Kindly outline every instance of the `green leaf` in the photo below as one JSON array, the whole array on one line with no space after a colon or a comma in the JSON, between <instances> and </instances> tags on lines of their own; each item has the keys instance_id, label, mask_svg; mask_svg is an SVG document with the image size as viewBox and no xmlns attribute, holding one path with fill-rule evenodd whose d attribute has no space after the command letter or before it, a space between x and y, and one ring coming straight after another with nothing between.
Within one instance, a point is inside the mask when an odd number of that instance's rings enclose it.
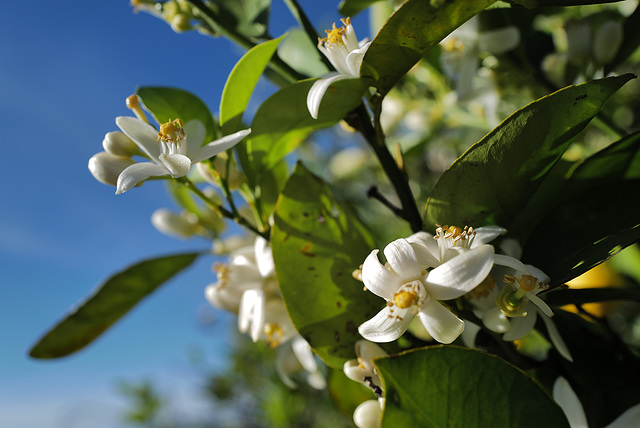
<instances>
[{"instance_id":1,"label":"green leaf","mask_svg":"<svg viewBox=\"0 0 640 428\"><path fill-rule=\"evenodd\" d=\"M205 144L216 139L218 135L217 125L213 117L206 104L195 95L182 89L167 87L139 87L136 92L143 102L145 109L150 111L157 123L161 124L179 117L184 124L196 118L206 127L206 133Z\"/></svg>"},{"instance_id":2,"label":"green leaf","mask_svg":"<svg viewBox=\"0 0 640 428\"><path fill-rule=\"evenodd\" d=\"M577 135L581 132L610 96L634 76L628 75L607 78L565 88L528 105L513 114L455 161L438 181L427 202L424 224L453 224L478 226L496 224L510 229L517 221L519 227L509 231L522 239L539 220L543 208L528 205L550 171ZM520 216L527 216L528 221L519 220Z\"/></svg>"},{"instance_id":3,"label":"green leaf","mask_svg":"<svg viewBox=\"0 0 640 428\"><path fill-rule=\"evenodd\" d=\"M30 356L41 359L58 358L74 353L89 344L136 305L141 300L175 275L188 267L201 253L187 253L146 260L125 269L109 278L86 300L71 310L69 314L46 334L30 351Z\"/></svg>"},{"instance_id":4,"label":"green leaf","mask_svg":"<svg viewBox=\"0 0 640 428\"><path fill-rule=\"evenodd\" d=\"M636 195L640 186L640 179L622 181L612 186L608 184L597 186L566 200L544 218L533 232L523 251L523 259L541 269L550 277L552 286L559 285L576 277L616 254L620 250L640 239L640 204L630 201L630 195Z\"/></svg>"},{"instance_id":5,"label":"green leaf","mask_svg":"<svg viewBox=\"0 0 640 428\"><path fill-rule=\"evenodd\" d=\"M512 3L519 4L523 6L528 8L549 7L572 6L587 5L619 2L621 0L512 0Z\"/></svg>"},{"instance_id":6,"label":"green leaf","mask_svg":"<svg viewBox=\"0 0 640 428\"><path fill-rule=\"evenodd\" d=\"M220 124L225 135L238 131L244 128L242 124L242 117L256 85L281 41L287 36L284 35L279 38L267 41L252 48L240 59L231 72L224 87L220 105Z\"/></svg>"},{"instance_id":7,"label":"green leaf","mask_svg":"<svg viewBox=\"0 0 640 428\"><path fill-rule=\"evenodd\" d=\"M384 306L384 301L371 293L363 291L363 284L352 277L352 272L359 267L374 247L371 237L350 209L337 203L328 186L299 163L287 183L275 211L271 242L279 286L289 314L298 331L310 344L318 355L331 367L341 369L346 360L355 358L354 343L360 339L357 329L360 324L370 318Z\"/></svg>"},{"instance_id":8,"label":"green leaf","mask_svg":"<svg viewBox=\"0 0 640 428\"><path fill-rule=\"evenodd\" d=\"M609 73L619 65L629 58L633 54L640 43L640 7L637 6L634 12L624 20L622 43L616 55L610 63L605 65L605 74Z\"/></svg>"},{"instance_id":9,"label":"green leaf","mask_svg":"<svg viewBox=\"0 0 640 428\"><path fill-rule=\"evenodd\" d=\"M278 54L281 59L299 73L309 76L317 76L326 74L329 70L322 60L320 51L317 49L316 44L312 43L308 35L303 31L299 29L294 29L290 31L288 36L278 48Z\"/></svg>"},{"instance_id":10,"label":"green leaf","mask_svg":"<svg viewBox=\"0 0 640 428\"><path fill-rule=\"evenodd\" d=\"M640 302L640 289L634 288L615 288L595 288L573 289L566 288L560 289L556 289L550 292L544 294L546 303L553 306L560 306L572 304L580 305L586 303L616 301L631 301Z\"/></svg>"},{"instance_id":11,"label":"green leaf","mask_svg":"<svg viewBox=\"0 0 640 428\"><path fill-rule=\"evenodd\" d=\"M345 16L354 16L356 15L373 4L383 0L342 0L339 5L338 9L341 14Z\"/></svg>"},{"instance_id":12,"label":"green leaf","mask_svg":"<svg viewBox=\"0 0 640 428\"><path fill-rule=\"evenodd\" d=\"M495 356L470 349L459 348L454 346L436 346L406 352L395 356L373 360L385 386L386 399L382 427L414 427L509 428L568 427L567 421L561 409L541 387L524 373Z\"/></svg>"},{"instance_id":13,"label":"green leaf","mask_svg":"<svg viewBox=\"0 0 640 428\"><path fill-rule=\"evenodd\" d=\"M252 133L245 139L247 155L246 159L241 158L241 164L249 179L250 184L254 186L260 183L263 171L269 170L279 163L288 154L296 148L313 130L334 125L351 111L360 105L366 85L362 79L346 79L335 82L327 91L322 101L318 119L313 119L309 114L306 101L308 92L316 79L310 79L293 84L282 89L271 96L261 105L256 114L251 125Z\"/></svg>"},{"instance_id":14,"label":"green leaf","mask_svg":"<svg viewBox=\"0 0 640 428\"><path fill-rule=\"evenodd\" d=\"M360 77L369 77L377 81L376 86L380 94L385 95L429 50L435 46L454 30L472 17L496 1L494 0L408 0L393 14L371 43L364 57L360 72Z\"/></svg>"},{"instance_id":15,"label":"green leaf","mask_svg":"<svg viewBox=\"0 0 640 428\"><path fill-rule=\"evenodd\" d=\"M271 0L215 0L213 8L217 11L219 21L224 22L225 27L231 27L241 34L248 37L255 38L261 38L267 36Z\"/></svg>"}]
</instances>

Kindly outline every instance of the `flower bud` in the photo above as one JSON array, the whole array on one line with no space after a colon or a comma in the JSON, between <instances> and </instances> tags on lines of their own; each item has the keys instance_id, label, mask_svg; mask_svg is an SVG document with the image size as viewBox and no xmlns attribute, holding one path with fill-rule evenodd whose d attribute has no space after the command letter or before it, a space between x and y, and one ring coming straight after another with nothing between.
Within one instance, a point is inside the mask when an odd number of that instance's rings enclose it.
<instances>
[{"instance_id":1,"label":"flower bud","mask_svg":"<svg viewBox=\"0 0 640 428\"><path fill-rule=\"evenodd\" d=\"M159 231L169 236L180 238L187 238L191 236L195 233L195 228L197 225L197 218L190 218L190 216L182 216L173 212L168 209L158 209L151 215L151 221L154 227Z\"/></svg>"},{"instance_id":2,"label":"flower bud","mask_svg":"<svg viewBox=\"0 0 640 428\"><path fill-rule=\"evenodd\" d=\"M170 22L171 28L177 33L181 33L189 30L192 28L190 22L189 17L182 13L174 15Z\"/></svg>"},{"instance_id":3,"label":"flower bud","mask_svg":"<svg viewBox=\"0 0 640 428\"><path fill-rule=\"evenodd\" d=\"M102 143L102 144L105 151L113 155L125 157L131 157L136 154L138 154L138 147L130 138L123 133L118 131L114 131L106 133Z\"/></svg>"},{"instance_id":4,"label":"flower bud","mask_svg":"<svg viewBox=\"0 0 640 428\"><path fill-rule=\"evenodd\" d=\"M128 157L119 156L106 152L100 152L89 158L88 167L92 175L99 181L105 184L116 186L118 177L123 170L129 166L135 164L135 161Z\"/></svg>"}]
</instances>

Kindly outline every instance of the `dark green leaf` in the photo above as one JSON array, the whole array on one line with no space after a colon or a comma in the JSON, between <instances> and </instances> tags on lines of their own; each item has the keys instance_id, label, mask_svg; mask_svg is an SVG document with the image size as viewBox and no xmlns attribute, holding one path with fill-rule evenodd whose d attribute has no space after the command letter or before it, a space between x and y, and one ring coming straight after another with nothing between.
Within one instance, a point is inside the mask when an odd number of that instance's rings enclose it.
<instances>
[{"instance_id":1,"label":"dark green leaf","mask_svg":"<svg viewBox=\"0 0 640 428\"><path fill-rule=\"evenodd\" d=\"M242 118L253 92L254 88L280 43L286 35L284 35L279 38L267 41L252 48L240 59L231 72L224 87L220 105L220 124L225 135L238 131L245 128L242 124Z\"/></svg>"},{"instance_id":2,"label":"dark green leaf","mask_svg":"<svg viewBox=\"0 0 640 428\"><path fill-rule=\"evenodd\" d=\"M341 14L345 16L354 16L356 15L373 4L383 0L342 0L339 5L338 9Z\"/></svg>"},{"instance_id":3,"label":"dark green leaf","mask_svg":"<svg viewBox=\"0 0 640 428\"><path fill-rule=\"evenodd\" d=\"M168 87L139 87L136 92L141 99L146 109L151 112L155 119L160 124L178 118L185 124L191 120L196 119L200 121L205 127L207 132L204 143L207 143L217 138L218 134L217 126L207 106L196 96L188 92L181 89Z\"/></svg>"},{"instance_id":4,"label":"dark green leaf","mask_svg":"<svg viewBox=\"0 0 640 428\"><path fill-rule=\"evenodd\" d=\"M630 199L630 195L637 195L640 188L640 179L622 181L614 185L602 185L594 187L583 193L568 199L547 215L538 225L524 248L523 259L541 269L550 276L552 285L559 285L576 277L609 258L625 247L640 239L640 204Z\"/></svg>"},{"instance_id":5,"label":"dark green leaf","mask_svg":"<svg viewBox=\"0 0 640 428\"><path fill-rule=\"evenodd\" d=\"M500 225L510 230L514 235L523 239L548 208L528 205L550 171L577 135L581 132L610 96L634 76L625 76L607 78L565 88L528 105L513 114L455 161L438 181L427 203L425 218L425 224ZM555 228L564 227L564 223L556 223Z\"/></svg>"},{"instance_id":6,"label":"dark green leaf","mask_svg":"<svg viewBox=\"0 0 640 428\"><path fill-rule=\"evenodd\" d=\"M588 5L594 4L613 3L619 2L621 0L511 0L512 3L519 4L523 6L528 8L549 7L571 6Z\"/></svg>"},{"instance_id":7,"label":"dark green leaf","mask_svg":"<svg viewBox=\"0 0 640 428\"><path fill-rule=\"evenodd\" d=\"M435 46L454 30L476 14L495 2L495 0L407 0L390 18L374 39L364 57L360 72L361 77L369 77L376 81L376 86L381 94L385 95L429 50Z\"/></svg>"},{"instance_id":8,"label":"dark green leaf","mask_svg":"<svg viewBox=\"0 0 640 428\"><path fill-rule=\"evenodd\" d=\"M272 231L272 244L277 276L281 292L291 319L300 333L310 344L318 355L331 367L341 369L346 360L354 358L354 344L360 338L357 329L360 324L371 317L384 306L384 301L371 293L363 291L363 284L352 277L352 272L359 267L374 247L371 237L357 219L352 211L336 202L329 188L323 181L306 170L302 164L298 164L286 185L274 214L274 225Z\"/></svg>"},{"instance_id":9,"label":"dark green leaf","mask_svg":"<svg viewBox=\"0 0 640 428\"><path fill-rule=\"evenodd\" d=\"M30 357L43 359L58 358L74 353L89 344L136 305L141 300L175 275L187 267L198 257L201 253L187 253L146 260L130 267L110 277L86 300L73 309L66 317L49 331L30 351Z\"/></svg>"},{"instance_id":10,"label":"dark green leaf","mask_svg":"<svg viewBox=\"0 0 640 428\"><path fill-rule=\"evenodd\" d=\"M522 372L497 357L474 350L448 346L436 346L406 352L396 356L374 360L385 387L386 399L382 427L467 428L511 428L568 427L567 421L561 409L538 384Z\"/></svg>"},{"instance_id":11,"label":"dark green leaf","mask_svg":"<svg viewBox=\"0 0 640 428\"><path fill-rule=\"evenodd\" d=\"M215 0L212 7L216 11L219 17L219 21L224 22L224 26L232 28L239 33L247 37L254 38L263 38L267 33L271 0Z\"/></svg>"}]
</instances>

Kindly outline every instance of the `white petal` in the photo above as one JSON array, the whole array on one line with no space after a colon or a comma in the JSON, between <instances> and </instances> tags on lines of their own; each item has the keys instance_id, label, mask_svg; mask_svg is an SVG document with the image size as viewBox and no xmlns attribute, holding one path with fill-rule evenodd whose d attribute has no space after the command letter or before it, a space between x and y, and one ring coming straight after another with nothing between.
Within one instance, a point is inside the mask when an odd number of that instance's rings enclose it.
<instances>
[{"instance_id":1,"label":"white petal","mask_svg":"<svg viewBox=\"0 0 640 428\"><path fill-rule=\"evenodd\" d=\"M474 228L475 236L471 248L475 248L476 247L490 242L499 236L507 232L507 229L497 226L484 226L486 227Z\"/></svg>"},{"instance_id":2,"label":"white petal","mask_svg":"<svg viewBox=\"0 0 640 428\"><path fill-rule=\"evenodd\" d=\"M485 326L490 330L496 333L504 333L510 330L511 326L511 321L510 323L509 318L504 315L496 305L494 307L483 313L482 320Z\"/></svg>"},{"instance_id":3,"label":"white petal","mask_svg":"<svg viewBox=\"0 0 640 428\"><path fill-rule=\"evenodd\" d=\"M464 328L464 322L449 310L437 301L430 298L420 309L418 316L428 333L437 341L444 344L448 344L454 341L462 332Z\"/></svg>"},{"instance_id":4,"label":"white petal","mask_svg":"<svg viewBox=\"0 0 640 428\"><path fill-rule=\"evenodd\" d=\"M234 146L250 133L252 129L246 129L223 137L208 144L202 147L192 155L190 154L191 160L193 164L197 163L210 158Z\"/></svg>"},{"instance_id":5,"label":"white petal","mask_svg":"<svg viewBox=\"0 0 640 428\"><path fill-rule=\"evenodd\" d=\"M364 261L362 269L362 279L366 288L373 293L389 301L393 300L393 295L397 292L402 283L399 277L384 267L380 262L377 255L379 250L373 250L370 254Z\"/></svg>"},{"instance_id":6,"label":"white petal","mask_svg":"<svg viewBox=\"0 0 640 428\"><path fill-rule=\"evenodd\" d=\"M404 334L412 320L414 316L410 310L406 309L401 309L394 307L393 315L391 314L389 305L371 319L359 326L358 331L365 339L375 342L390 342L395 340Z\"/></svg>"},{"instance_id":7,"label":"white petal","mask_svg":"<svg viewBox=\"0 0 640 428\"><path fill-rule=\"evenodd\" d=\"M525 265L519 260L513 257L508 256L499 254L495 254L494 257L494 263L502 266L506 266L512 268L518 272L522 272L527 273L528 271Z\"/></svg>"},{"instance_id":8,"label":"white petal","mask_svg":"<svg viewBox=\"0 0 640 428\"><path fill-rule=\"evenodd\" d=\"M308 373L307 378L307 383L313 388L317 390L322 390L326 388L327 386L327 382L319 371L315 371L315 372Z\"/></svg>"},{"instance_id":9,"label":"white petal","mask_svg":"<svg viewBox=\"0 0 640 428\"><path fill-rule=\"evenodd\" d=\"M353 418L355 425L359 428L377 428L379 424L381 409L379 402L376 400L367 400L360 404L354 411Z\"/></svg>"},{"instance_id":10,"label":"white petal","mask_svg":"<svg viewBox=\"0 0 640 428\"><path fill-rule=\"evenodd\" d=\"M271 248L269 244L265 239L261 237L257 237L254 245L255 257L257 266L261 276L265 278L269 276L274 274L275 270L274 262Z\"/></svg>"},{"instance_id":11,"label":"white petal","mask_svg":"<svg viewBox=\"0 0 640 428\"><path fill-rule=\"evenodd\" d=\"M154 176L168 175L169 171L165 167L149 162L144 162L140 163L137 163L126 168L122 172L118 177L116 194L121 194L132 188L140 182Z\"/></svg>"},{"instance_id":12,"label":"white petal","mask_svg":"<svg viewBox=\"0 0 640 428\"><path fill-rule=\"evenodd\" d=\"M526 292L525 295L531 302L532 303L536 305L547 317L551 317L553 316L553 312L549 306L541 299L533 293L531 292Z\"/></svg>"},{"instance_id":13,"label":"white petal","mask_svg":"<svg viewBox=\"0 0 640 428\"><path fill-rule=\"evenodd\" d=\"M569 422L571 428L588 428L586 417L582 404L566 379L560 376L555 382L553 388L553 397L556 402L562 409Z\"/></svg>"},{"instance_id":14,"label":"white petal","mask_svg":"<svg viewBox=\"0 0 640 428\"><path fill-rule=\"evenodd\" d=\"M546 326L551 341L558 352L566 359L571 362L573 362L573 359L569 350L561 336L554 322L549 318L545 316L542 316L542 319Z\"/></svg>"},{"instance_id":15,"label":"white petal","mask_svg":"<svg viewBox=\"0 0 640 428\"><path fill-rule=\"evenodd\" d=\"M416 255L410 243L404 239L397 239L386 246L384 250L384 254L393 272L404 282L420 279L422 275L420 267L418 264Z\"/></svg>"},{"instance_id":16,"label":"white petal","mask_svg":"<svg viewBox=\"0 0 640 428\"><path fill-rule=\"evenodd\" d=\"M352 76L356 77L360 77L360 68L365 54L371 43L370 41L363 46L357 49L353 50L347 55L346 60L346 64Z\"/></svg>"},{"instance_id":17,"label":"white petal","mask_svg":"<svg viewBox=\"0 0 640 428\"><path fill-rule=\"evenodd\" d=\"M495 55L500 55L513 49L520 43L520 32L516 26L509 26L484 32L478 37L480 50L486 51Z\"/></svg>"},{"instance_id":18,"label":"white petal","mask_svg":"<svg viewBox=\"0 0 640 428\"><path fill-rule=\"evenodd\" d=\"M530 332L533 328L535 324L537 317L537 313L535 309L531 309L526 316L522 317L515 317L511 318L511 329L503 335L503 340L508 341L512 341L517 340L523 337Z\"/></svg>"},{"instance_id":19,"label":"white petal","mask_svg":"<svg viewBox=\"0 0 640 428\"><path fill-rule=\"evenodd\" d=\"M410 236L406 239L412 246L416 255L418 263L422 266L427 267L436 267L440 265L439 254L439 250L437 240L431 235L424 232L419 232Z\"/></svg>"},{"instance_id":20,"label":"white petal","mask_svg":"<svg viewBox=\"0 0 640 428\"><path fill-rule=\"evenodd\" d=\"M484 280L490 272L493 265L494 248L491 245L485 244L456 256L428 273L425 280L427 291L435 300L447 300L459 297L474 288Z\"/></svg>"},{"instance_id":21,"label":"white petal","mask_svg":"<svg viewBox=\"0 0 640 428\"><path fill-rule=\"evenodd\" d=\"M358 340L355 345L356 354L365 362L365 365L369 365L373 367L372 363L372 359L387 356L387 352L379 346L374 343L364 340Z\"/></svg>"},{"instance_id":22,"label":"white petal","mask_svg":"<svg viewBox=\"0 0 640 428\"><path fill-rule=\"evenodd\" d=\"M550 281L550 277L542 271L534 266L532 265L525 265L527 269L529 274L535 277L538 281L543 283L544 284L548 283Z\"/></svg>"},{"instance_id":23,"label":"white petal","mask_svg":"<svg viewBox=\"0 0 640 428\"><path fill-rule=\"evenodd\" d=\"M319 110L321 102L327 90L334 81L351 78L351 76L334 72L326 75L325 77L321 78L315 82L310 89L307 96L307 107L312 118L317 119L319 114Z\"/></svg>"},{"instance_id":24,"label":"white petal","mask_svg":"<svg viewBox=\"0 0 640 428\"><path fill-rule=\"evenodd\" d=\"M255 343L259 340L265 321L265 305L264 290L248 290L243 295L239 306L238 323L239 331L244 333L249 332L250 336Z\"/></svg>"},{"instance_id":25,"label":"white petal","mask_svg":"<svg viewBox=\"0 0 640 428\"><path fill-rule=\"evenodd\" d=\"M159 157L160 162L168 169L173 177L176 178L182 177L188 174L191 168L192 163L188 156L180 154L161 154Z\"/></svg>"},{"instance_id":26,"label":"white petal","mask_svg":"<svg viewBox=\"0 0 640 428\"><path fill-rule=\"evenodd\" d=\"M184 130L186 135L187 145L187 155L190 157L199 151L203 144L206 133L206 129L203 123L197 119L193 119L188 122L184 125Z\"/></svg>"},{"instance_id":27,"label":"white petal","mask_svg":"<svg viewBox=\"0 0 640 428\"><path fill-rule=\"evenodd\" d=\"M154 127L147 123L134 117L121 116L116 118L116 124L129 138L135 142L142 151L154 161L158 161L158 158L161 152L160 145L158 142L158 132Z\"/></svg>"},{"instance_id":28,"label":"white petal","mask_svg":"<svg viewBox=\"0 0 640 428\"><path fill-rule=\"evenodd\" d=\"M291 343L292 349L301 366L308 372L314 372L318 369L317 364L310 346L302 337L299 336L292 339Z\"/></svg>"},{"instance_id":29,"label":"white petal","mask_svg":"<svg viewBox=\"0 0 640 428\"><path fill-rule=\"evenodd\" d=\"M604 428L625 428L636 427L640 418L640 403L627 410L615 420Z\"/></svg>"}]
</instances>

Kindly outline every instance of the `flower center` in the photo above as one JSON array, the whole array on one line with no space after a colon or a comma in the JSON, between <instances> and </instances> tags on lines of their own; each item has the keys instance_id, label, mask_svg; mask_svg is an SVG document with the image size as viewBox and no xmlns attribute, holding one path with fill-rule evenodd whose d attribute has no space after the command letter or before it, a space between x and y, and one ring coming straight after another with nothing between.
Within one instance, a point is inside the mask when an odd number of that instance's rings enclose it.
<instances>
[{"instance_id":1,"label":"flower center","mask_svg":"<svg viewBox=\"0 0 640 428\"><path fill-rule=\"evenodd\" d=\"M176 119L172 121L170 119L168 122L161 124L160 128L160 132L158 132L158 139L164 143L172 143L176 144L185 138L185 132L182 123L180 119Z\"/></svg>"},{"instance_id":2,"label":"flower center","mask_svg":"<svg viewBox=\"0 0 640 428\"><path fill-rule=\"evenodd\" d=\"M439 240L438 243L441 250L447 249L455 247L460 247L470 249L476 234L472 227L465 226L464 228L457 226L447 226L449 225L442 226L437 224L436 234L434 238Z\"/></svg>"},{"instance_id":3,"label":"flower center","mask_svg":"<svg viewBox=\"0 0 640 428\"><path fill-rule=\"evenodd\" d=\"M426 292L421 281L417 280L402 285L399 289L393 296L393 305L401 309L406 309L416 305L421 305L426 297Z\"/></svg>"},{"instance_id":4,"label":"flower center","mask_svg":"<svg viewBox=\"0 0 640 428\"><path fill-rule=\"evenodd\" d=\"M320 39L320 42L323 42L331 44L344 44L343 37L346 33L346 28L350 23L350 18L346 18L341 20L343 24L343 27L337 28L334 22L331 30L325 30L327 37L323 39Z\"/></svg>"},{"instance_id":5,"label":"flower center","mask_svg":"<svg viewBox=\"0 0 640 428\"><path fill-rule=\"evenodd\" d=\"M466 294L466 299L470 300L474 298L477 299L483 298L488 296L496 286L495 281L491 275L488 275L482 283L481 283L475 288Z\"/></svg>"},{"instance_id":6,"label":"flower center","mask_svg":"<svg viewBox=\"0 0 640 428\"><path fill-rule=\"evenodd\" d=\"M276 323L265 323L263 330L267 337L267 341L270 347L274 348L278 346L284 334L282 327Z\"/></svg>"}]
</instances>

